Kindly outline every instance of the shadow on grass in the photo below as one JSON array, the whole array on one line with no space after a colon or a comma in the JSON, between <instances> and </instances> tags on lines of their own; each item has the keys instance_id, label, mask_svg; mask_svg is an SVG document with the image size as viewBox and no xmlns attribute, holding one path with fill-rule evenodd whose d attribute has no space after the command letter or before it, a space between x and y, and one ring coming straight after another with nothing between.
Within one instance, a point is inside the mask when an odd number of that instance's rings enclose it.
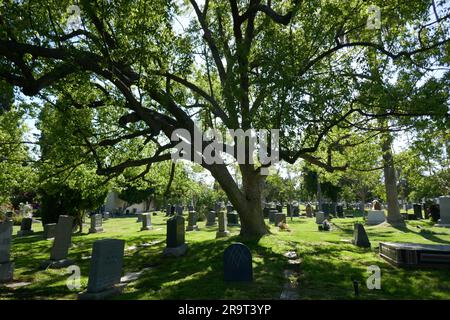
<instances>
[{"instance_id":1,"label":"shadow on grass","mask_svg":"<svg viewBox=\"0 0 450 320\"><path fill-rule=\"evenodd\" d=\"M271 249L259 246L257 240L250 240L237 236L226 239L214 240L191 243L185 256L177 258L168 258L162 256L163 245L156 249L160 252L149 256L155 266L150 272L145 274L136 282L132 286L132 290L121 295L118 299L270 299L279 298L284 281L282 273L283 267L287 262L287 258L279 254L274 253ZM223 253L226 247L234 242L241 242L246 244L252 252L253 261L254 283L224 283L223 278ZM135 263L136 256L128 257ZM141 260L138 264L142 264L145 259Z\"/></svg>"}]
</instances>

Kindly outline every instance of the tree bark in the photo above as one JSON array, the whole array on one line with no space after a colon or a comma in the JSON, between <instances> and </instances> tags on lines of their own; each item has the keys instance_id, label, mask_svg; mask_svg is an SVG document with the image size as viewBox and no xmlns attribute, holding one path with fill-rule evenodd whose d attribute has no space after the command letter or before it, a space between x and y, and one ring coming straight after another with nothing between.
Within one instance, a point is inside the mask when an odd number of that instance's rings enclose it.
<instances>
[{"instance_id":1,"label":"tree bark","mask_svg":"<svg viewBox=\"0 0 450 320\"><path fill-rule=\"evenodd\" d=\"M400 209L398 201L397 178L391 149L393 140L392 136L387 132L383 137L381 147L382 145L382 153L384 169L384 181L386 192L387 208L388 206L387 222L393 225L404 225L404 220L400 213Z\"/></svg>"},{"instance_id":2,"label":"tree bark","mask_svg":"<svg viewBox=\"0 0 450 320\"><path fill-rule=\"evenodd\" d=\"M239 215L241 224L241 228L240 235L246 237L259 239L261 237L270 233L268 226L265 224L261 202L262 191L260 179L264 179L255 168L253 164L240 165L243 186L241 191L224 164L215 164L206 166L206 167L222 187L232 205Z\"/></svg>"}]
</instances>

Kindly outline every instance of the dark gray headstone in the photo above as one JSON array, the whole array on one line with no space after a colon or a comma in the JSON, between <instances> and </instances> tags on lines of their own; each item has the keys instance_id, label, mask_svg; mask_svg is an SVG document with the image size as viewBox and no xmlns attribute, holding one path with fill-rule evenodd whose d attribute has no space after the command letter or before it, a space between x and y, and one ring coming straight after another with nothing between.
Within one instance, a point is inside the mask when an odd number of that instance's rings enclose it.
<instances>
[{"instance_id":1,"label":"dark gray headstone","mask_svg":"<svg viewBox=\"0 0 450 320\"><path fill-rule=\"evenodd\" d=\"M6 221L4 222L0 222L0 264L2 264L10 261L10 252L11 248L12 236L13 223L10 221Z\"/></svg>"},{"instance_id":2,"label":"dark gray headstone","mask_svg":"<svg viewBox=\"0 0 450 320\"><path fill-rule=\"evenodd\" d=\"M177 215L167 220L167 228L166 243L168 248L174 248L184 244L185 242L185 237L184 218L181 216Z\"/></svg>"},{"instance_id":3,"label":"dark gray headstone","mask_svg":"<svg viewBox=\"0 0 450 320\"><path fill-rule=\"evenodd\" d=\"M102 221L103 223L103 218L101 214L92 214L90 218L91 222L90 226L89 233L96 233L103 232Z\"/></svg>"},{"instance_id":4,"label":"dark gray headstone","mask_svg":"<svg viewBox=\"0 0 450 320\"><path fill-rule=\"evenodd\" d=\"M171 212L172 205L171 207L171 205L167 205L166 208L166 217L169 216L170 216Z\"/></svg>"},{"instance_id":5,"label":"dark gray headstone","mask_svg":"<svg viewBox=\"0 0 450 320\"><path fill-rule=\"evenodd\" d=\"M176 208L176 214L182 216L183 214L184 207L180 205L177 205Z\"/></svg>"},{"instance_id":6,"label":"dark gray headstone","mask_svg":"<svg viewBox=\"0 0 450 320\"><path fill-rule=\"evenodd\" d=\"M293 212L293 206L291 204L287 204L287 216L290 217L292 216Z\"/></svg>"},{"instance_id":7,"label":"dark gray headstone","mask_svg":"<svg viewBox=\"0 0 450 320\"><path fill-rule=\"evenodd\" d=\"M212 210L207 214L206 228L207 227L211 227L217 225L216 218L216 212Z\"/></svg>"},{"instance_id":8,"label":"dark gray headstone","mask_svg":"<svg viewBox=\"0 0 450 320\"><path fill-rule=\"evenodd\" d=\"M353 244L360 247L370 248L372 246L371 245L366 232L363 225L358 223L354 225Z\"/></svg>"},{"instance_id":9,"label":"dark gray headstone","mask_svg":"<svg viewBox=\"0 0 450 320\"><path fill-rule=\"evenodd\" d=\"M186 227L186 231L193 231L198 230L197 221L197 215L195 211L190 211L188 214L188 226Z\"/></svg>"},{"instance_id":10,"label":"dark gray headstone","mask_svg":"<svg viewBox=\"0 0 450 320\"><path fill-rule=\"evenodd\" d=\"M275 209L271 209L269 212L269 222L271 223L275 223L275 215L279 212Z\"/></svg>"},{"instance_id":11,"label":"dark gray headstone","mask_svg":"<svg viewBox=\"0 0 450 320\"><path fill-rule=\"evenodd\" d=\"M44 227L43 234L43 238L49 240L47 239L52 239L55 237L56 229L57 224L55 223L48 223L50 224L45 224Z\"/></svg>"},{"instance_id":12,"label":"dark gray headstone","mask_svg":"<svg viewBox=\"0 0 450 320\"><path fill-rule=\"evenodd\" d=\"M142 217L142 224L141 231L147 230L151 230L152 228L151 217L150 213L145 213L141 215Z\"/></svg>"},{"instance_id":13,"label":"dark gray headstone","mask_svg":"<svg viewBox=\"0 0 450 320\"><path fill-rule=\"evenodd\" d=\"M89 273L88 287L87 290L90 293L94 293L103 291L109 289L120 282L122 272L125 241L117 239L102 239L94 242L93 246L91 262Z\"/></svg>"},{"instance_id":14,"label":"dark gray headstone","mask_svg":"<svg viewBox=\"0 0 450 320\"><path fill-rule=\"evenodd\" d=\"M231 212L227 213L228 226L239 226L239 215L235 212Z\"/></svg>"},{"instance_id":15,"label":"dark gray headstone","mask_svg":"<svg viewBox=\"0 0 450 320\"><path fill-rule=\"evenodd\" d=\"M293 215L291 216L295 217L299 217L300 215L300 209L298 205L294 205L296 206L293 206Z\"/></svg>"},{"instance_id":16,"label":"dark gray headstone","mask_svg":"<svg viewBox=\"0 0 450 320\"><path fill-rule=\"evenodd\" d=\"M286 215L283 213L276 213L274 217L274 222L275 226L279 226L280 223L286 223Z\"/></svg>"},{"instance_id":17,"label":"dark gray headstone","mask_svg":"<svg viewBox=\"0 0 450 320\"><path fill-rule=\"evenodd\" d=\"M419 204L415 203L414 205L413 203L414 216L415 214L416 219L422 219L422 208L421 204Z\"/></svg>"},{"instance_id":18,"label":"dark gray headstone","mask_svg":"<svg viewBox=\"0 0 450 320\"><path fill-rule=\"evenodd\" d=\"M253 277L252 258L251 253L248 247L241 243L234 243L227 248L224 253L223 259L224 263L224 281L229 282L249 282L253 281Z\"/></svg>"},{"instance_id":19,"label":"dark gray headstone","mask_svg":"<svg viewBox=\"0 0 450 320\"><path fill-rule=\"evenodd\" d=\"M24 236L33 233L32 226L32 218L23 218L21 222L21 226L19 231L17 233L18 236Z\"/></svg>"},{"instance_id":20,"label":"dark gray headstone","mask_svg":"<svg viewBox=\"0 0 450 320\"><path fill-rule=\"evenodd\" d=\"M61 215L60 214L56 228L54 241L52 246L50 260L61 260L66 259L69 249L71 245L71 241L73 225L74 217Z\"/></svg>"}]
</instances>

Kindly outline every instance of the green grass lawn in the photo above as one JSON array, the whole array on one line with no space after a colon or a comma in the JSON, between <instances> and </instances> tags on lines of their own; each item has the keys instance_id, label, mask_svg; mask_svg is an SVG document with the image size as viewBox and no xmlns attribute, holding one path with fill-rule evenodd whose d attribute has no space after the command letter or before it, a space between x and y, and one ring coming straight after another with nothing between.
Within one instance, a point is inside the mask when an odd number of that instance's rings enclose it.
<instances>
[{"instance_id":1,"label":"green grass lawn","mask_svg":"<svg viewBox=\"0 0 450 320\"><path fill-rule=\"evenodd\" d=\"M162 252L165 246L165 218L161 215L152 217L153 231L139 231L141 224L136 222L136 218L114 218L104 222L105 233L93 234L74 234L69 256L81 269L81 290L70 291L65 284L69 274L64 270L39 270L40 263L49 258L52 240L42 240L42 224L33 224L34 235L18 238L14 236L12 253L15 264L14 282L32 282L26 286L14 288L0 287L0 299L75 299L77 292L86 289L92 244L96 240L104 238L125 239L127 248L136 246L125 251L124 264L124 273L140 271L144 268L150 268L136 281L129 284L122 295L114 299L279 299L284 283L283 270L287 268L288 258L282 255L288 251L296 251L301 261L299 268L298 291L300 299L354 299L352 279L357 279L361 282L359 299L450 299L450 270L408 270L391 266L378 256L378 242L385 241L450 244L450 229L434 228L428 221L409 221L406 228L400 229L377 226L366 228L373 249L361 249L347 242L352 238L353 224L363 218L333 219L334 229L330 232L319 232L313 218L296 218L287 222L293 232L283 232L272 226L272 235L264 237L257 242L241 239L238 235L238 228L231 228L232 234L229 238L215 240L217 228L204 228L205 222L199 222L200 231L187 232L186 239L189 246L187 254L180 258L163 257ZM254 282L247 284L227 284L223 282L222 259L224 249L235 241L244 242L249 246L253 256ZM368 276L367 269L371 264L381 267L381 290L368 290L365 285ZM15 236L19 227L14 227ZM140 246L145 243L150 245Z\"/></svg>"}]
</instances>

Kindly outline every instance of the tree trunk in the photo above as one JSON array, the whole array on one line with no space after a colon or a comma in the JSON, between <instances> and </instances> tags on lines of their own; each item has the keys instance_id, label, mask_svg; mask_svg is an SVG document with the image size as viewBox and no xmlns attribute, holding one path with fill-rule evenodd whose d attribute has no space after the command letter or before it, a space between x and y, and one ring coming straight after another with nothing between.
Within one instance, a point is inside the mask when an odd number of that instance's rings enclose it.
<instances>
[{"instance_id":1,"label":"tree trunk","mask_svg":"<svg viewBox=\"0 0 450 320\"><path fill-rule=\"evenodd\" d=\"M214 164L205 166L219 183L227 195L229 200L239 215L241 224L241 230L240 235L245 237L258 238L270 233L268 227L265 223L261 204L262 186L260 179L265 178L257 173L253 164L244 165L240 165L243 186L241 191L224 164Z\"/></svg>"},{"instance_id":2,"label":"tree trunk","mask_svg":"<svg viewBox=\"0 0 450 320\"><path fill-rule=\"evenodd\" d=\"M382 144L382 148L384 171L384 180L386 192L386 196L388 209L387 220L391 225L404 225L404 220L400 213L400 209L398 201L397 181L393 158L392 151L391 151L393 139L389 133L386 133L383 138Z\"/></svg>"}]
</instances>

